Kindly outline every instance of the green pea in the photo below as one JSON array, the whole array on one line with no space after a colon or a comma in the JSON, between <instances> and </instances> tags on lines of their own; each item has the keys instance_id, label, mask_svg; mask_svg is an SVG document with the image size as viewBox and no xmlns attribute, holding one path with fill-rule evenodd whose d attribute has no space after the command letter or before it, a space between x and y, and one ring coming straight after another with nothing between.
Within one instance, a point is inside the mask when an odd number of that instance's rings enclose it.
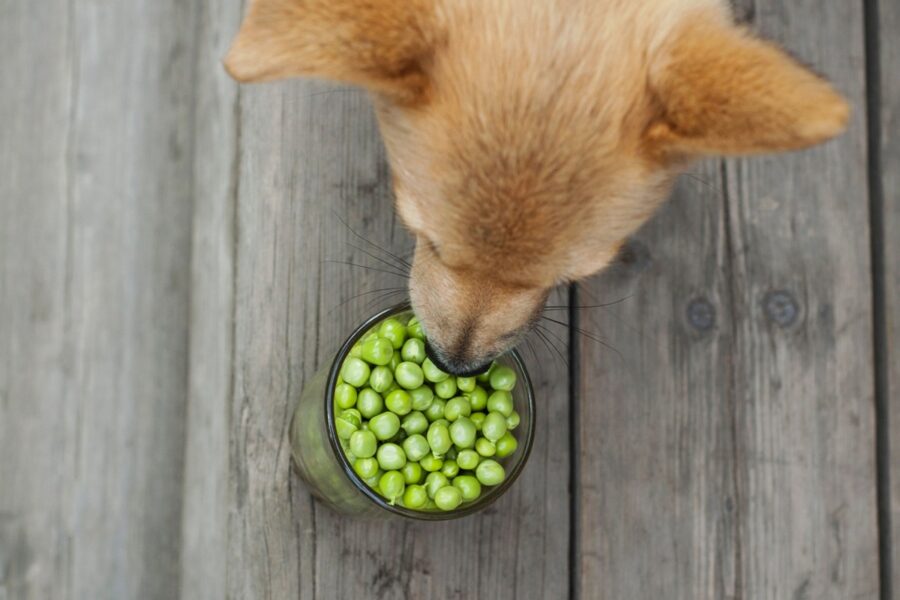
<instances>
[{"instance_id":1,"label":"green pea","mask_svg":"<svg viewBox=\"0 0 900 600\"><path fill-rule=\"evenodd\" d=\"M403 363L401 354L399 351L394 351L389 367L393 372L402 361Z\"/></svg>"},{"instance_id":2,"label":"green pea","mask_svg":"<svg viewBox=\"0 0 900 600\"><path fill-rule=\"evenodd\" d=\"M358 388L362 387L368 379L370 374L370 367L361 358L351 357L344 361L341 371L341 376L345 382Z\"/></svg>"},{"instance_id":3,"label":"green pea","mask_svg":"<svg viewBox=\"0 0 900 600\"><path fill-rule=\"evenodd\" d=\"M343 409L352 408L356 403L358 394L356 388L346 383L340 383L335 387L334 396L335 403L338 408Z\"/></svg>"},{"instance_id":4,"label":"green pea","mask_svg":"<svg viewBox=\"0 0 900 600\"><path fill-rule=\"evenodd\" d=\"M485 389L476 385L472 391L466 394L473 411L480 411L486 408L488 395Z\"/></svg>"},{"instance_id":5,"label":"green pea","mask_svg":"<svg viewBox=\"0 0 900 600\"><path fill-rule=\"evenodd\" d=\"M430 455L431 451L430 447L425 437L420 434L412 434L402 442L402 446L409 461L417 462Z\"/></svg>"},{"instance_id":6,"label":"green pea","mask_svg":"<svg viewBox=\"0 0 900 600\"><path fill-rule=\"evenodd\" d=\"M476 469L475 473L478 480L482 485L492 486L497 485L505 479L505 470L499 463L491 459L486 459L480 463Z\"/></svg>"},{"instance_id":7,"label":"green pea","mask_svg":"<svg viewBox=\"0 0 900 600\"><path fill-rule=\"evenodd\" d=\"M425 487L429 498L435 499L434 498L438 490L450 484L446 476L439 472L432 472L425 478Z\"/></svg>"},{"instance_id":8,"label":"green pea","mask_svg":"<svg viewBox=\"0 0 900 600\"><path fill-rule=\"evenodd\" d=\"M439 458L450 449L452 442L450 438L448 427L442 423L432 423L429 428L426 437L430 447L434 455Z\"/></svg>"},{"instance_id":9,"label":"green pea","mask_svg":"<svg viewBox=\"0 0 900 600\"><path fill-rule=\"evenodd\" d=\"M422 340L415 338L411 338L406 340L401 350L401 355L404 361L412 362L420 366L427 357L426 355L424 342Z\"/></svg>"},{"instance_id":10,"label":"green pea","mask_svg":"<svg viewBox=\"0 0 900 600\"><path fill-rule=\"evenodd\" d=\"M427 503L426 502L425 510L432 511L437 509L437 506L434 501L429 499Z\"/></svg>"},{"instance_id":11,"label":"green pea","mask_svg":"<svg viewBox=\"0 0 900 600\"><path fill-rule=\"evenodd\" d=\"M369 428L378 440L385 441L394 437L400 429L400 421L398 416L391 412L385 412L372 417L369 422Z\"/></svg>"},{"instance_id":12,"label":"green pea","mask_svg":"<svg viewBox=\"0 0 900 600\"><path fill-rule=\"evenodd\" d=\"M375 391L379 393L383 393L390 389L390 388L394 382L394 377L392 372L388 366L378 366L372 369L369 379L369 386Z\"/></svg>"},{"instance_id":13,"label":"green pea","mask_svg":"<svg viewBox=\"0 0 900 600\"><path fill-rule=\"evenodd\" d=\"M389 470L398 470L403 468L407 462L407 458L403 449L395 443L384 443L378 449L376 455L379 465L382 469Z\"/></svg>"},{"instance_id":14,"label":"green pea","mask_svg":"<svg viewBox=\"0 0 900 600\"><path fill-rule=\"evenodd\" d=\"M474 390L476 385L476 381L474 377L457 377L456 381L457 383L457 388L462 392L469 393Z\"/></svg>"},{"instance_id":15,"label":"green pea","mask_svg":"<svg viewBox=\"0 0 900 600\"><path fill-rule=\"evenodd\" d=\"M356 457L351 453L349 445L349 440L347 439L338 438L339 443L342 449L346 455L349 461L354 461Z\"/></svg>"},{"instance_id":16,"label":"green pea","mask_svg":"<svg viewBox=\"0 0 900 600\"><path fill-rule=\"evenodd\" d=\"M359 393L357 401L357 408L363 417L370 419L384 411L384 405L383 400L380 394L376 392L371 388L364 388Z\"/></svg>"},{"instance_id":17,"label":"green pea","mask_svg":"<svg viewBox=\"0 0 900 600\"><path fill-rule=\"evenodd\" d=\"M434 394L431 388L425 385L409 391L412 398L413 409L419 411L424 411L429 408L434 398Z\"/></svg>"},{"instance_id":18,"label":"green pea","mask_svg":"<svg viewBox=\"0 0 900 600\"><path fill-rule=\"evenodd\" d=\"M428 420L422 412L414 411L405 416L400 427L409 435L423 433L427 431L429 424Z\"/></svg>"},{"instance_id":19,"label":"green pea","mask_svg":"<svg viewBox=\"0 0 900 600\"><path fill-rule=\"evenodd\" d=\"M520 423L520 416L514 409L507 417L507 429L511 430L515 429Z\"/></svg>"},{"instance_id":20,"label":"green pea","mask_svg":"<svg viewBox=\"0 0 900 600\"><path fill-rule=\"evenodd\" d=\"M367 340L362 343L361 352L361 358L367 362L374 365L385 365L389 364L393 354L393 349L391 341L387 339L375 337Z\"/></svg>"},{"instance_id":21,"label":"green pea","mask_svg":"<svg viewBox=\"0 0 900 600\"><path fill-rule=\"evenodd\" d=\"M356 457L367 458L374 456L377 448L377 441L373 433L369 431L355 431L350 437L349 445L351 451Z\"/></svg>"},{"instance_id":22,"label":"green pea","mask_svg":"<svg viewBox=\"0 0 900 600\"><path fill-rule=\"evenodd\" d=\"M361 343L358 342L352 346L348 356L355 358L361 358Z\"/></svg>"},{"instance_id":23,"label":"green pea","mask_svg":"<svg viewBox=\"0 0 900 600\"><path fill-rule=\"evenodd\" d=\"M435 496L434 501L438 508L444 511L450 511L456 509L462 502L462 494L460 490L452 485L448 485L438 490Z\"/></svg>"},{"instance_id":24,"label":"green pea","mask_svg":"<svg viewBox=\"0 0 900 600\"><path fill-rule=\"evenodd\" d=\"M516 376L515 372L512 368L502 365L497 365L491 369L489 379L491 387L495 390L501 390L510 391L515 387L516 381Z\"/></svg>"},{"instance_id":25,"label":"green pea","mask_svg":"<svg viewBox=\"0 0 900 600\"><path fill-rule=\"evenodd\" d=\"M444 456L444 461L451 460L455 460L458 452L455 446L452 446L447 452Z\"/></svg>"},{"instance_id":26,"label":"green pea","mask_svg":"<svg viewBox=\"0 0 900 600\"><path fill-rule=\"evenodd\" d=\"M360 411L354 408L348 408L341 411L340 416L351 421L352 422L357 425L360 425L362 418Z\"/></svg>"},{"instance_id":27,"label":"green pea","mask_svg":"<svg viewBox=\"0 0 900 600\"><path fill-rule=\"evenodd\" d=\"M434 421L443 417L445 405L445 401L436 397L424 412L429 421Z\"/></svg>"},{"instance_id":28,"label":"green pea","mask_svg":"<svg viewBox=\"0 0 900 600\"><path fill-rule=\"evenodd\" d=\"M440 423L449 428L450 424L450 423L446 418L441 418L436 420L432 423Z\"/></svg>"},{"instance_id":29,"label":"green pea","mask_svg":"<svg viewBox=\"0 0 900 600\"><path fill-rule=\"evenodd\" d=\"M423 471L420 465L415 462L407 462L401 469L406 484L416 484L422 479Z\"/></svg>"},{"instance_id":30,"label":"green pea","mask_svg":"<svg viewBox=\"0 0 900 600\"><path fill-rule=\"evenodd\" d=\"M402 474L397 471L393 470L384 473L381 477L378 484L378 488L381 494L393 504L405 492L405 481Z\"/></svg>"},{"instance_id":31,"label":"green pea","mask_svg":"<svg viewBox=\"0 0 900 600\"><path fill-rule=\"evenodd\" d=\"M463 500L470 501L478 498L481 494L482 489L480 483L476 477L469 475L462 475L455 477L452 481L452 485L460 490Z\"/></svg>"},{"instance_id":32,"label":"green pea","mask_svg":"<svg viewBox=\"0 0 900 600\"><path fill-rule=\"evenodd\" d=\"M423 385L424 379L424 375L420 366L413 362L401 362L396 368L394 373L395 379L400 386L408 390L414 389Z\"/></svg>"},{"instance_id":33,"label":"green pea","mask_svg":"<svg viewBox=\"0 0 900 600\"><path fill-rule=\"evenodd\" d=\"M475 412L470 415L469 419L472 421L475 426L477 431L481 431L483 423L486 417L486 414L482 412Z\"/></svg>"},{"instance_id":34,"label":"green pea","mask_svg":"<svg viewBox=\"0 0 900 600\"><path fill-rule=\"evenodd\" d=\"M443 464L443 460L434 456L430 454L420 460L419 463L426 472L434 472L438 471L442 468Z\"/></svg>"},{"instance_id":35,"label":"green pea","mask_svg":"<svg viewBox=\"0 0 900 600\"><path fill-rule=\"evenodd\" d=\"M496 452L496 448L493 442L490 441L485 438L479 438L476 442L475 449L478 454L483 457L489 457L493 456Z\"/></svg>"},{"instance_id":36,"label":"green pea","mask_svg":"<svg viewBox=\"0 0 900 600\"><path fill-rule=\"evenodd\" d=\"M412 409L412 403L410 395L404 390L400 389L390 392L385 399L385 404L388 410L401 416L409 414Z\"/></svg>"},{"instance_id":37,"label":"green pea","mask_svg":"<svg viewBox=\"0 0 900 600\"><path fill-rule=\"evenodd\" d=\"M436 383L444 381L448 379L449 375L441 370L427 357L422 364L422 368L425 379L431 382Z\"/></svg>"},{"instance_id":38,"label":"green pea","mask_svg":"<svg viewBox=\"0 0 900 600\"><path fill-rule=\"evenodd\" d=\"M496 456L499 458L504 458L514 453L518 446L517 440L515 438L508 430L501 438L497 440L495 444L496 448Z\"/></svg>"},{"instance_id":39,"label":"green pea","mask_svg":"<svg viewBox=\"0 0 900 600\"><path fill-rule=\"evenodd\" d=\"M459 451L456 460L457 463L460 468L466 470L474 470L480 462L481 458L479 454L475 450L469 449L464 449Z\"/></svg>"},{"instance_id":40,"label":"green pea","mask_svg":"<svg viewBox=\"0 0 900 600\"><path fill-rule=\"evenodd\" d=\"M482 426L482 435L491 442L495 442L501 438L507 431L507 425L505 417L500 412L491 412L486 417Z\"/></svg>"},{"instance_id":41,"label":"green pea","mask_svg":"<svg viewBox=\"0 0 900 600\"><path fill-rule=\"evenodd\" d=\"M377 461L375 458L369 457L367 458L357 458L353 464L354 471L363 479L368 479L373 477L378 474L379 466Z\"/></svg>"},{"instance_id":42,"label":"green pea","mask_svg":"<svg viewBox=\"0 0 900 600\"><path fill-rule=\"evenodd\" d=\"M408 335L414 338L425 341L425 335L420 322L417 317L412 317L407 326L407 331Z\"/></svg>"},{"instance_id":43,"label":"green pea","mask_svg":"<svg viewBox=\"0 0 900 600\"><path fill-rule=\"evenodd\" d=\"M390 341L391 344L394 349L400 349L405 341L407 334L406 327L396 319L390 318L382 322L379 328L379 336Z\"/></svg>"},{"instance_id":44,"label":"green pea","mask_svg":"<svg viewBox=\"0 0 900 600\"><path fill-rule=\"evenodd\" d=\"M468 417L471 413L471 407L468 400L460 395L449 400L446 404L444 410L444 417L451 422L455 421L461 417Z\"/></svg>"},{"instance_id":45,"label":"green pea","mask_svg":"<svg viewBox=\"0 0 900 600\"><path fill-rule=\"evenodd\" d=\"M452 423L449 428L450 437L453 443L461 449L468 449L474 447L477 434L476 428L473 422L465 416L460 416L457 420Z\"/></svg>"},{"instance_id":46,"label":"green pea","mask_svg":"<svg viewBox=\"0 0 900 600\"><path fill-rule=\"evenodd\" d=\"M434 389L435 393L439 398L446 399L452 398L457 392L456 380L453 378L448 378L435 384Z\"/></svg>"},{"instance_id":47,"label":"green pea","mask_svg":"<svg viewBox=\"0 0 900 600\"><path fill-rule=\"evenodd\" d=\"M488 399L487 404L488 412L493 411L501 413L504 417L508 417L513 412L513 401L510 392L503 390L499 390L492 393Z\"/></svg>"},{"instance_id":48,"label":"green pea","mask_svg":"<svg viewBox=\"0 0 900 600\"><path fill-rule=\"evenodd\" d=\"M455 460L446 460L440 471L444 475L449 478L455 477L459 472L460 468Z\"/></svg>"},{"instance_id":49,"label":"green pea","mask_svg":"<svg viewBox=\"0 0 900 600\"><path fill-rule=\"evenodd\" d=\"M490 374L492 370L497 364L493 361L488 370L476 376L476 380L480 383L488 383L490 379Z\"/></svg>"},{"instance_id":50,"label":"green pea","mask_svg":"<svg viewBox=\"0 0 900 600\"><path fill-rule=\"evenodd\" d=\"M403 503L407 508L414 509L421 509L425 507L428 501L427 493L423 485L408 485L403 496Z\"/></svg>"},{"instance_id":51,"label":"green pea","mask_svg":"<svg viewBox=\"0 0 900 600\"><path fill-rule=\"evenodd\" d=\"M344 415L343 413L335 419L335 430L338 437L342 440L349 440L353 433L357 431L360 425L360 420L353 415Z\"/></svg>"}]
</instances>

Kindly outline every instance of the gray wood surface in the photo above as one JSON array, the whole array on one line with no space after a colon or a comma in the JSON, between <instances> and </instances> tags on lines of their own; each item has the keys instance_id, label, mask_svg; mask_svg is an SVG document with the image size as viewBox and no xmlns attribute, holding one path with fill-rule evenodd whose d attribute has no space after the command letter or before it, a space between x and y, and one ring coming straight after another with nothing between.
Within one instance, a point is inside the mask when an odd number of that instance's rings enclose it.
<instances>
[{"instance_id":1,"label":"gray wood surface","mask_svg":"<svg viewBox=\"0 0 900 600\"><path fill-rule=\"evenodd\" d=\"M567 400L564 368L541 381L542 407L539 442L528 468L512 493L489 512L460 522L428 526L353 522L312 501L304 486L291 474L286 432L292 400L315 370L329 363L341 340L367 313L400 299L400 294L385 298L368 292L405 284L403 279L341 262L385 268L365 252L391 260L368 241L397 254L408 254L411 244L392 211L387 166L367 97L358 91L305 82L246 88L241 91L241 154L237 222L234 387L231 409L231 454L228 592L236 597L375 598L465 598L479 596L499 598L539 598L564 596L567 588L568 503ZM341 220L369 241L357 239Z\"/></svg>"},{"instance_id":2,"label":"gray wood surface","mask_svg":"<svg viewBox=\"0 0 900 600\"><path fill-rule=\"evenodd\" d=\"M618 322L603 314L600 329L623 358L583 340L580 384L582 428L580 589L584 598L877 598L879 593L872 371L872 324L869 264L862 6L858 4L766 1L745 4L744 16L754 17L756 27L832 78L857 107L849 133L838 141L804 154L702 165L698 180L684 179L675 200L637 238L647 257L592 282L585 288L604 300L635 294L617 308Z\"/></svg>"},{"instance_id":3,"label":"gray wood surface","mask_svg":"<svg viewBox=\"0 0 900 600\"><path fill-rule=\"evenodd\" d=\"M233 345L235 222L234 216L237 193L238 121L239 91L221 67L220 62L242 15L240 0L202 0L199 4L195 37L193 152L193 202L190 276L190 330L188 398L185 419L184 486L181 520L181 598L196 600L220 600L226 598L229 502L228 487L230 430L230 398L233 392Z\"/></svg>"},{"instance_id":4,"label":"gray wood surface","mask_svg":"<svg viewBox=\"0 0 900 600\"><path fill-rule=\"evenodd\" d=\"M0 6L0 128L0 245L0 523L0 598L172 598L178 594L184 403L187 381L188 280L191 226L192 6L172 0L154 2L68 3L3 2Z\"/></svg>"},{"instance_id":5,"label":"gray wood surface","mask_svg":"<svg viewBox=\"0 0 900 600\"><path fill-rule=\"evenodd\" d=\"M891 0L879 1L881 87L880 92L881 113L880 117L881 135L881 184L884 204L882 222L884 241L885 270L882 274L885 297L886 324L887 354L884 361L887 372L887 385L889 420L890 439L889 470L891 491L890 510L891 538L893 542L893 574L900 573L900 235L900 125L900 40L897 35L900 25L900 3ZM900 598L900 584L895 577L893 583L893 598Z\"/></svg>"},{"instance_id":6,"label":"gray wood surface","mask_svg":"<svg viewBox=\"0 0 900 600\"><path fill-rule=\"evenodd\" d=\"M344 519L317 503L292 471L286 434L292 400L360 319L400 298L374 291L404 284L400 277L342 263L386 267L366 252L391 260L347 229L392 252L407 254L412 244L393 214L385 156L367 97L357 90L308 81L237 87L219 66L244 9L242 0L127 0L116 3L0 0L0 463L0 599L117 599L557 599L569 597L570 570L580 599L845 599L878 597L872 303L869 256L862 6L858 3L738 0L738 13L838 84L857 108L849 135L821 148L785 157L702 163L608 273L579 287L580 304L616 304L577 311L579 325L614 348L578 336L575 364L567 366L534 335L523 354L533 370L539 405L537 440L529 465L510 495L486 512L455 523L390 525ZM880 1L886 309L892 432L900 431L900 324L900 121L899 5ZM891 444L893 541L900 537L900 442ZM577 376L576 431L569 431L568 369ZM568 329L547 322L551 340L567 355ZM566 304L563 290L550 303ZM546 316L567 320L563 309Z\"/></svg>"}]
</instances>

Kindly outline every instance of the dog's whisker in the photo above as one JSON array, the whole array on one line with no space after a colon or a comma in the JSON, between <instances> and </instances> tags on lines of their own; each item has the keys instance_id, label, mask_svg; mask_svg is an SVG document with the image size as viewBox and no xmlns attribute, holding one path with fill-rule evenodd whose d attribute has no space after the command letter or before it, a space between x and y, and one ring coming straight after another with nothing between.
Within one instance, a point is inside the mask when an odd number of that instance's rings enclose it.
<instances>
[{"instance_id":1,"label":"dog's whisker","mask_svg":"<svg viewBox=\"0 0 900 600\"><path fill-rule=\"evenodd\" d=\"M329 260L325 260L322 262L346 265L360 268L392 275L406 279L408 278L408 274L392 270L383 269L366 265L355 263L348 261Z\"/></svg>"},{"instance_id":2,"label":"dog's whisker","mask_svg":"<svg viewBox=\"0 0 900 600\"><path fill-rule=\"evenodd\" d=\"M576 326L544 316L540 319L548 321L571 329L580 335L611 350L617 354L619 358L623 358L620 352L616 348L597 336L593 333ZM545 329L549 332L551 330Z\"/></svg>"},{"instance_id":3,"label":"dog's whisker","mask_svg":"<svg viewBox=\"0 0 900 600\"><path fill-rule=\"evenodd\" d=\"M568 372L569 364L567 359L563 353L549 337L546 336L551 331L537 323L534 330L548 345L559 357Z\"/></svg>"},{"instance_id":4,"label":"dog's whisker","mask_svg":"<svg viewBox=\"0 0 900 600\"><path fill-rule=\"evenodd\" d=\"M336 217L351 233L353 235L360 240L383 252L387 255L397 260L407 268L411 268L411 264L399 256L393 253L358 233L335 211L333 211Z\"/></svg>"},{"instance_id":5,"label":"dog's whisker","mask_svg":"<svg viewBox=\"0 0 900 600\"><path fill-rule=\"evenodd\" d=\"M391 298L397 295L406 293L406 289L401 289L394 291L385 293L375 298L364 307L363 310L368 311L375 307L381 302L385 301L389 298Z\"/></svg>"},{"instance_id":6,"label":"dog's whisker","mask_svg":"<svg viewBox=\"0 0 900 600\"><path fill-rule=\"evenodd\" d=\"M360 247L353 244L348 243L349 246L359 251L389 267L408 274L408 268L398 263L388 261Z\"/></svg>"},{"instance_id":7,"label":"dog's whisker","mask_svg":"<svg viewBox=\"0 0 900 600\"><path fill-rule=\"evenodd\" d=\"M581 310L599 308L605 308L619 304L633 297L634 293L617 300L605 303L590 305L580 305L576 306L562 305L555 305L545 306L542 310L546 311Z\"/></svg>"}]
</instances>

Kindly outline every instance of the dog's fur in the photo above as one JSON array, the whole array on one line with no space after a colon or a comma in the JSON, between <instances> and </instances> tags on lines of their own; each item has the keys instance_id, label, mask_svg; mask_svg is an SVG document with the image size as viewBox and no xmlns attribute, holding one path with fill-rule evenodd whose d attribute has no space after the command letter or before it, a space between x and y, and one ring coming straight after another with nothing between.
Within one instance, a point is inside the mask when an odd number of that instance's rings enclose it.
<instances>
[{"instance_id":1,"label":"dog's fur","mask_svg":"<svg viewBox=\"0 0 900 600\"><path fill-rule=\"evenodd\" d=\"M255 0L224 64L238 81L259 81L305 75L341 80L365 86L373 95L392 166L398 212L418 240L409 293L430 339L437 362L453 372L472 371L511 345L530 324L553 286L595 273L609 263L624 239L650 217L665 197L674 178L690 159L707 154L747 154L798 149L826 140L842 131L848 118L848 105L825 81L796 63L779 49L733 25L726 3L718 0Z\"/></svg>"}]
</instances>

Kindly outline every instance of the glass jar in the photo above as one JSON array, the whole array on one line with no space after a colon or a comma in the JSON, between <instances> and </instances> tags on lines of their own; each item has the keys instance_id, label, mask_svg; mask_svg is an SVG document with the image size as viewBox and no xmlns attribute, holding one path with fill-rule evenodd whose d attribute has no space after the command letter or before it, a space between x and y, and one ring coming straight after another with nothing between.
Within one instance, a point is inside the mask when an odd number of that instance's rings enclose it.
<instances>
[{"instance_id":1,"label":"glass jar","mask_svg":"<svg viewBox=\"0 0 900 600\"><path fill-rule=\"evenodd\" d=\"M314 495L338 512L349 515L379 518L405 518L433 521L457 518L477 512L494 502L511 487L523 469L532 447L535 427L535 411L532 385L520 355L514 349L499 358L495 362L511 367L516 373L518 382L512 394L514 407L520 416L520 423L516 430L518 447L514 453L502 460L507 475L502 483L493 487L484 487L482 495L475 500L461 505L453 511L427 510L413 510L397 505L392 505L364 482L354 471L342 448L335 430L333 394L341 367L355 343L387 317L394 317L405 324L413 315L408 302L377 313L360 325L343 344L330 366L322 369L306 384L296 403L290 431L292 451L295 467Z\"/></svg>"}]
</instances>

